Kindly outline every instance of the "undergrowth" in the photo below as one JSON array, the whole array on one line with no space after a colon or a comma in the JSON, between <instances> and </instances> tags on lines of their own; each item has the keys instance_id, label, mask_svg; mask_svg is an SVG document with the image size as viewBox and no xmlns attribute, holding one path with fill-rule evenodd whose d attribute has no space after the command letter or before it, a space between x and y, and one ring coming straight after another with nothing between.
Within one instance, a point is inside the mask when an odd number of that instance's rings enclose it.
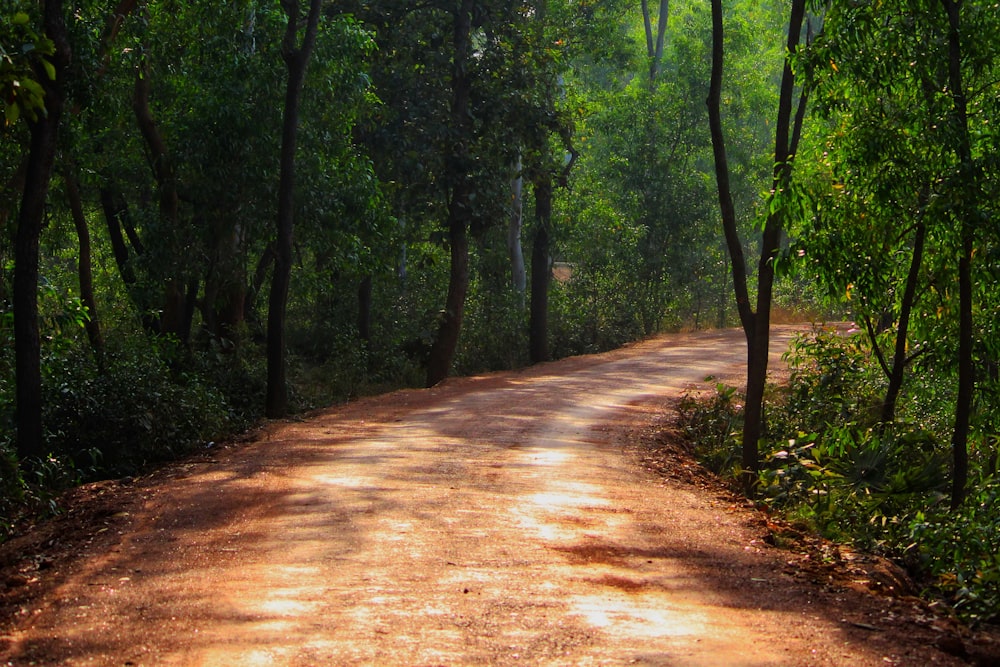
<instances>
[{"instance_id":1,"label":"undergrowth","mask_svg":"<svg viewBox=\"0 0 1000 667\"><path fill-rule=\"evenodd\" d=\"M769 388L766 406L766 434L760 446L761 462L756 489L756 501L794 521L806 525L827 538L891 558L906 567L927 594L946 601L968 622L996 622L1000 617L1000 481L996 468L996 441L976 432L970 444L972 465L967 502L956 512L949 509L950 458L949 435L938 426L948 421L934 411L949 410L949 401L926 401L919 383L911 383L905 406L893 424L878 424L874 410L883 387L862 340L821 333L797 341L788 357L791 372L788 386ZM736 389L719 384L713 393L685 397L681 404L681 424L701 463L738 488L741 461L742 397Z\"/></svg>"}]
</instances>

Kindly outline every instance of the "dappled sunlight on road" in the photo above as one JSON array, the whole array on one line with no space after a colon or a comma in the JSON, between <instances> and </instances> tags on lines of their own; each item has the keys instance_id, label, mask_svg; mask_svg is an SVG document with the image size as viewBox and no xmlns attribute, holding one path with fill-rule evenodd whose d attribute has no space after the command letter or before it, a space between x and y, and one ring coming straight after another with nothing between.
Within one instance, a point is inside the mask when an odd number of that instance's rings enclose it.
<instances>
[{"instance_id":1,"label":"dappled sunlight on road","mask_svg":"<svg viewBox=\"0 0 1000 667\"><path fill-rule=\"evenodd\" d=\"M66 657L60 664L269 665L491 665L658 664L671 666L829 664L790 661L774 644L800 652L813 645L820 625L833 652L843 641L835 621L817 620L815 609L760 608L749 582L779 577L771 561L754 562L743 525L715 509L714 500L669 487L628 465L608 426L639 404L648 405L705 381L707 374L738 373L744 354L739 331L708 335L704 345L692 338L652 340L627 351L545 365L539 369L446 382L443 387L360 400L304 421L275 425L255 443L189 466L182 477L156 482L130 532L113 551L81 570L19 632L15 665L36 646ZM854 646L849 664L880 665L881 655ZM760 632L767 619L776 629ZM798 635L787 631L809 623Z\"/></svg>"}]
</instances>

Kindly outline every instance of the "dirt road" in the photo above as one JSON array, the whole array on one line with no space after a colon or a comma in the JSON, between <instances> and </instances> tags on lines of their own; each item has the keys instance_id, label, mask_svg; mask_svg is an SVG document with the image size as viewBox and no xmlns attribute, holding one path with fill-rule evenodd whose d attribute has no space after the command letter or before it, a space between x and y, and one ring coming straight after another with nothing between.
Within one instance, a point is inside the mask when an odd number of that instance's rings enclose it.
<instances>
[{"instance_id":1,"label":"dirt road","mask_svg":"<svg viewBox=\"0 0 1000 667\"><path fill-rule=\"evenodd\" d=\"M442 387L365 399L293 422L271 425L251 443L232 446L132 483L79 558L38 565L20 585L38 589L20 608L0 644L0 664L137 665L883 665L964 664L932 647L936 629L902 614L905 604L811 581L786 567L789 554L763 543L759 517L731 499L647 473L622 451L623 425L647 424L664 404L707 377L736 374L745 356L741 333L726 332L654 339L610 354L561 361L518 372L449 381ZM789 338L781 331L775 351Z\"/></svg>"}]
</instances>

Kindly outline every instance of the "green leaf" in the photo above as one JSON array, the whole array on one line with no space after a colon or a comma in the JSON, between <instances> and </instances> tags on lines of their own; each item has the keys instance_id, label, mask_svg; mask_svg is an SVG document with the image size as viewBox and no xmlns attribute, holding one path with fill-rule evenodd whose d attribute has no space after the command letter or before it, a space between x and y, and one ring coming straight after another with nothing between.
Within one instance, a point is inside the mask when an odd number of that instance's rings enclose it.
<instances>
[{"instance_id":1,"label":"green leaf","mask_svg":"<svg viewBox=\"0 0 1000 667\"><path fill-rule=\"evenodd\" d=\"M56 80L56 70L54 65L50 62L48 60L42 59L42 64L50 80Z\"/></svg>"},{"instance_id":2,"label":"green leaf","mask_svg":"<svg viewBox=\"0 0 1000 667\"><path fill-rule=\"evenodd\" d=\"M29 14L22 12L18 12L13 16L12 21L12 25L27 25L29 22Z\"/></svg>"}]
</instances>

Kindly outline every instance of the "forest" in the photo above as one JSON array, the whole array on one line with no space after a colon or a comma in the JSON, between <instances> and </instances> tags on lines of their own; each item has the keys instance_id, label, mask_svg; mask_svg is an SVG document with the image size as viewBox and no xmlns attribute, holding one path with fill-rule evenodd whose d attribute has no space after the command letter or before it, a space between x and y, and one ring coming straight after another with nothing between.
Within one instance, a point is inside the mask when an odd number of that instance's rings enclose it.
<instances>
[{"instance_id":1,"label":"forest","mask_svg":"<svg viewBox=\"0 0 1000 667\"><path fill-rule=\"evenodd\" d=\"M994 125L1000 97L1000 10L985 0L690 1L552 0L185 2L174 0L7 0L0 11L0 79L4 117L0 136L0 532L10 531L24 508L49 507L73 483L135 473L239 432L263 417L278 418L365 394L609 349L662 331L741 326L748 343L747 385L684 404L683 422L705 463L768 506L828 536L895 558L970 621L993 621L1000 606L1000 342L999 134ZM850 320L854 327L803 335L788 356L792 377L784 388L766 384L768 334L771 323Z\"/></svg>"}]
</instances>

